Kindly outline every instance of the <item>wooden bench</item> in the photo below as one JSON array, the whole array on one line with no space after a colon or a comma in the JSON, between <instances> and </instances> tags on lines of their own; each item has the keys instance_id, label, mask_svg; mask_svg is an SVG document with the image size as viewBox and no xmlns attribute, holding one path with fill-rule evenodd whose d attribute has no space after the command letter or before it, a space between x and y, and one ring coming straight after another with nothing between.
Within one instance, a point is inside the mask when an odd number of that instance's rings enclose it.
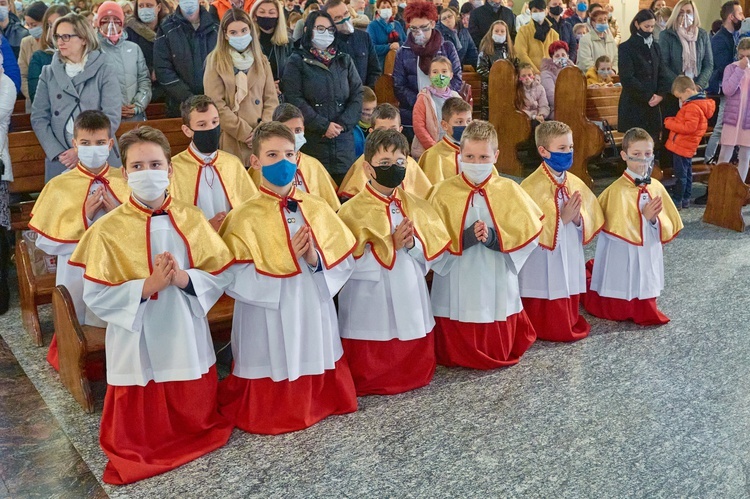
<instances>
[{"instance_id":1,"label":"wooden bench","mask_svg":"<svg viewBox=\"0 0 750 499\"><path fill-rule=\"evenodd\" d=\"M378 104L389 103L399 108L399 103L395 95L393 77L393 69L395 64L396 50L390 50L386 55L384 63L384 68L383 72L376 82L373 90L376 95Z\"/></svg>"},{"instance_id":2,"label":"wooden bench","mask_svg":"<svg viewBox=\"0 0 750 499\"><path fill-rule=\"evenodd\" d=\"M21 114L25 113L26 109L26 100L24 99L17 99L14 104L14 107L13 114Z\"/></svg>"},{"instance_id":3,"label":"wooden bench","mask_svg":"<svg viewBox=\"0 0 750 499\"><path fill-rule=\"evenodd\" d=\"M15 132L28 131L32 130L31 123L31 118L30 114L25 113L25 108L21 108L20 111L15 109L11 117L10 128L10 132ZM166 103L152 103L147 106L146 111L147 120L150 121L164 119L166 118ZM18 107L18 100L16 103L16 107Z\"/></svg>"},{"instance_id":4,"label":"wooden bench","mask_svg":"<svg viewBox=\"0 0 750 499\"><path fill-rule=\"evenodd\" d=\"M86 412L93 413L95 402L88 373L87 366L95 362L105 363L105 337L106 329L79 324L70 294L64 286L58 286L53 289L52 299L54 320L56 327L59 357L59 375L63 384ZM221 338L221 341L227 341L231 334L234 300L223 294L207 316L213 339Z\"/></svg>"},{"instance_id":5,"label":"wooden bench","mask_svg":"<svg viewBox=\"0 0 750 499\"><path fill-rule=\"evenodd\" d=\"M728 163L724 163L713 166L708 181L708 196L703 221L715 225L740 232L744 232L749 222L741 211L743 206L750 201L750 186L740 177L737 167Z\"/></svg>"},{"instance_id":6,"label":"wooden bench","mask_svg":"<svg viewBox=\"0 0 750 499\"><path fill-rule=\"evenodd\" d=\"M620 97L622 92L622 87L618 86L609 87L588 88L586 96L586 117L591 121L597 121L602 122L606 120L613 130L612 134L614 138L616 147L621 147L623 135L625 134L617 131L619 110L618 111Z\"/></svg>"},{"instance_id":7,"label":"wooden bench","mask_svg":"<svg viewBox=\"0 0 750 499\"><path fill-rule=\"evenodd\" d=\"M515 68L512 63L506 60L498 60L493 65L490 71L489 82L489 121L495 127L498 137L499 155L495 166L499 172L515 176L522 176L522 165L518 158L516 153L518 145L529 139L531 131L531 121L525 113L516 109L514 101L517 77Z\"/></svg>"},{"instance_id":8,"label":"wooden bench","mask_svg":"<svg viewBox=\"0 0 750 499\"><path fill-rule=\"evenodd\" d=\"M482 109L482 101L481 97L482 93L482 80L480 75L476 72L472 66L464 64L462 74L462 79L465 83L469 84L472 90L473 118L476 119L481 119Z\"/></svg>"},{"instance_id":9,"label":"wooden bench","mask_svg":"<svg viewBox=\"0 0 750 499\"><path fill-rule=\"evenodd\" d=\"M19 291L23 323L33 342L38 346L43 345L42 333L39 322L38 306L50 303L55 282L55 274L45 274L34 276L27 247L20 232L27 229L34 201L28 200L11 205L11 227L16 233L16 242L15 253L18 270ZM10 193L26 195L41 192L44 186L44 172L45 154L34 133L29 131L8 134L10 156L15 180L9 185ZM179 118L139 122L124 122L116 133L117 137L138 126L149 125L161 130L167 137L171 145L173 155L184 151L191 141L181 131L182 122Z\"/></svg>"}]
</instances>

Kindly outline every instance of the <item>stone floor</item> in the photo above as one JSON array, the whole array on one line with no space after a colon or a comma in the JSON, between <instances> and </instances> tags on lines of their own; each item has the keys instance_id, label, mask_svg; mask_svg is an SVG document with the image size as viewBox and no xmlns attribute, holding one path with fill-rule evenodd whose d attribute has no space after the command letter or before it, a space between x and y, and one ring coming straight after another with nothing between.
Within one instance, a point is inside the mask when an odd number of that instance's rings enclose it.
<instances>
[{"instance_id":1,"label":"stone floor","mask_svg":"<svg viewBox=\"0 0 750 499\"><path fill-rule=\"evenodd\" d=\"M276 437L252 436L236 430L226 447L169 473L125 487L102 486L111 497L455 497L698 497L737 498L750 496L750 312L748 236L701 223L702 209L683 210L686 230L664 250L667 286L659 305L673 320L664 327L650 328L592 319L592 336L574 344L536 343L515 368L486 372L439 368L431 386L399 396L361 398L358 413L328 419L305 431ZM6 441L19 432L22 442L1 444L4 458L9 448L28 445L40 467L71 477L71 495L97 494L90 477L58 429L58 424L97 480L106 462L97 442L98 414L85 415L62 388L54 372L44 362L44 349L32 347L15 309L0 318L0 332L54 417L39 421L26 415L29 410L8 402L9 387L0 388L2 399L0 440ZM27 496L33 493L14 492L26 482L47 480L32 473L8 479L3 467L1 495ZM58 435L67 454L48 451L38 440L45 434ZM24 380L17 368L11 376Z\"/></svg>"}]
</instances>

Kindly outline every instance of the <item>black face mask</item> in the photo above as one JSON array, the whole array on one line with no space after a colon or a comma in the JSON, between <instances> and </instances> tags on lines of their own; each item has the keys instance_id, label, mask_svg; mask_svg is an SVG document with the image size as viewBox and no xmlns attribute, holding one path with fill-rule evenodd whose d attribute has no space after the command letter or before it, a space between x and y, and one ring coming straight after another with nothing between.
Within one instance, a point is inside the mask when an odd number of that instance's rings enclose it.
<instances>
[{"instance_id":1,"label":"black face mask","mask_svg":"<svg viewBox=\"0 0 750 499\"><path fill-rule=\"evenodd\" d=\"M406 167L398 164L394 164L386 167L373 166L376 176L375 180L381 185L387 188L396 188L403 182L406 172Z\"/></svg>"},{"instance_id":2,"label":"black face mask","mask_svg":"<svg viewBox=\"0 0 750 499\"><path fill-rule=\"evenodd\" d=\"M733 25L734 31L738 31L741 29L742 21L736 20L733 23Z\"/></svg>"},{"instance_id":3,"label":"black face mask","mask_svg":"<svg viewBox=\"0 0 750 499\"><path fill-rule=\"evenodd\" d=\"M550 14L554 16L560 16L563 12L563 7L559 5L558 6L550 7L549 10Z\"/></svg>"},{"instance_id":4,"label":"black face mask","mask_svg":"<svg viewBox=\"0 0 750 499\"><path fill-rule=\"evenodd\" d=\"M261 30L268 31L275 29L278 22L278 17L257 17L257 23Z\"/></svg>"},{"instance_id":5,"label":"black face mask","mask_svg":"<svg viewBox=\"0 0 750 499\"><path fill-rule=\"evenodd\" d=\"M643 38L647 40L648 39L652 36L653 33L651 32L647 32L639 28L638 27L637 32L637 33Z\"/></svg>"},{"instance_id":6,"label":"black face mask","mask_svg":"<svg viewBox=\"0 0 750 499\"><path fill-rule=\"evenodd\" d=\"M212 154L218 150L221 132L220 125L217 125L214 129L206 130L194 130L193 142L198 151L207 155Z\"/></svg>"}]
</instances>

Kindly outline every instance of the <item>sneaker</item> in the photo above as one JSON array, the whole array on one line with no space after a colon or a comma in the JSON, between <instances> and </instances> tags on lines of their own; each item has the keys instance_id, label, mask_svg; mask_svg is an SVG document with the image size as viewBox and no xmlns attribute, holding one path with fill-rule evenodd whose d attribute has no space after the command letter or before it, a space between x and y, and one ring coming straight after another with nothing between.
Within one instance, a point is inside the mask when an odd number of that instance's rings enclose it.
<instances>
[{"instance_id":1,"label":"sneaker","mask_svg":"<svg viewBox=\"0 0 750 499\"><path fill-rule=\"evenodd\" d=\"M681 206L684 209L686 209L690 207L690 199L683 199Z\"/></svg>"}]
</instances>

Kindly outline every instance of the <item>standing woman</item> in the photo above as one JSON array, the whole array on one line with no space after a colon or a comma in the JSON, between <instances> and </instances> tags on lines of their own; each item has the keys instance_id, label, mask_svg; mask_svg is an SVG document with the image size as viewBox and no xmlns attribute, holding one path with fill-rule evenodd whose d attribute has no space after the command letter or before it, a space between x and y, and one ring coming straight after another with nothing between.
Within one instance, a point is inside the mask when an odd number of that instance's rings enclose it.
<instances>
[{"instance_id":1,"label":"standing woman","mask_svg":"<svg viewBox=\"0 0 750 499\"><path fill-rule=\"evenodd\" d=\"M111 121L113 138L120 123L122 99L116 67L105 62L106 57L100 52L96 33L85 18L76 14L69 14L55 21L53 35L57 48L50 65L43 68L32 107L31 120L32 127L46 154L45 167L45 182L78 164L77 154L72 144L74 120L80 112L87 110L101 110ZM109 165L120 166L119 153L115 146L110 153Z\"/></svg>"},{"instance_id":2,"label":"standing woman","mask_svg":"<svg viewBox=\"0 0 750 499\"><path fill-rule=\"evenodd\" d=\"M357 125L361 115L362 101L362 83L352 59L337 48L337 30L330 15L316 10L308 16L301 41L301 48L291 55L281 83L282 91L287 101L300 109L304 116L306 144L301 148L302 152L316 158L324 165L338 186L355 160L353 127Z\"/></svg>"},{"instance_id":3,"label":"standing woman","mask_svg":"<svg viewBox=\"0 0 750 499\"><path fill-rule=\"evenodd\" d=\"M398 50L401 45L406 41L406 34L401 24L394 17L394 3L390 0L378 0L376 4L375 19L368 25L367 30L375 49L380 65L381 72L384 68L384 64L385 58L390 50Z\"/></svg>"},{"instance_id":4,"label":"standing woman","mask_svg":"<svg viewBox=\"0 0 750 499\"><path fill-rule=\"evenodd\" d=\"M44 17L48 6L43 1L37 1L28 6L24 15L26 24L29 30L29 36L25 37L21 42L20 50L18 60L21 76L21 90L26 99L26 112L29 113L31 108L31 100L29 99L28 80L29 63L34 52L41 49L41 39L44 31L43 26Z\"/></svg>"},{"instance_id":5,"label":"standing woman","mask_svg":"<svg viewBox=\"0 0 750 499\"><path fill-rule=\"evenodd\" d=\"M283 7L279 0L257 0L250 9L250 16L258 28L260 45L262 52L268 59L270 63L274 81L278 90L278 84L292 49L288 35Z\"/></svg>"},{"instance_id":6,"label":"standing woman","mask_svg":"<svg viewBox=\"0 0 750 499\"><path fill-rule=\"evenodd\" d=\"M8 283L9 277L10 251L9 235L10 229L9 190L9 183L13 181L13 176L9 153L8 136L10 121L17 95L15 84L2 70L2 56L0 56L0 158L3 162L5 167L0 176L0 315L6 313L9 307L9 287Z\"/></svg>"},{"instance_id":7,"label":"standing woman","mask_svg":"<svg viewBox=\"0 0 750 499\"><path fill-rule=\"evenodd\" d=\"M221 130L220 149L238 156L246 166L249 165L253 132L258 123L271 121L273 112L279 103L270 63L262 53L255 29L249 15L242 10L233 8L227 11L221 22L216 47L207 57L203 83L206 95L213 99L219 112Z\"/></svg>"},{"instance_id":8,"label":"standing woman","mask_svg":"<svg viewBox=\"0 0 750 499\"><path fill-rule=\"evenodd\" d=\"M478 62L478 53L477 48L468 30L461 25L460 18L457 10L453 8L444 8L440 13L440 21L437 25L437 28L441 33L445 39L451 41L456 48L462 66L471 66L476 70Z\"/></svg>"},{"instance_id":9,"label":"standing woman","mask_svg":"<svg viewBox=\"0 0 750 499\"><path fill-rule=\"evenodd\" d=\"M51 5L46 11L43 17L42 24L42 34L39 40L39 50L33 53L28 64L28 74L27 78L28 96L32 104L33 103L39 78L43 68L51 63L53 55L55 51L52 37L54 24L57 19L70 13L69 7L62 5Z\"/></svg>"},{"instance_id":10,"label":"standing woman","mask_svg":"<svg viewBox=\"0 0 750 499\"><path fill-rule=\"evenodd\" d=\"M134 15L126 19L126 28L127 40L137 44L143 53L151 82L152 94L151 102L165 102L166 94L156 79L153 61L153 49L157 29L163 19L173 12L166 0L136 0Z\"/></svg>"}]
</instances>

